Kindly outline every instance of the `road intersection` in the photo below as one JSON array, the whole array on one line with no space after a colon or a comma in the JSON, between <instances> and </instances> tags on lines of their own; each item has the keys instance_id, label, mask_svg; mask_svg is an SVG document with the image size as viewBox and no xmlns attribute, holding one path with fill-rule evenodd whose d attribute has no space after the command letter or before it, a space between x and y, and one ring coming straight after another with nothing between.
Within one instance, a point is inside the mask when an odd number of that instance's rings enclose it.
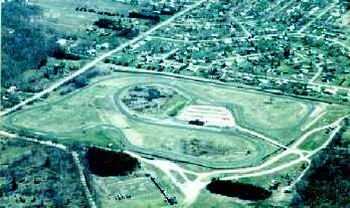
<instances>
[{"instance_id":1,"label":"road intersection","mask_svg":"<svg viewBox=\"0 0 350 208\"><path fill-rule=\"evenodd\" d=\"M218 170L214 170L206 172L197 172L189 170L172 161L160 159L148 159L142 156L142 154L128 150L125 152L145 163L149 164L161 170L164 174L168 176L174 185L179 188L185 197L185 203L187 206L192 204L196 199L201 190L214 178L218 177L224 180L235 180L248 177L256 177L274 173L284 170L290 167L304 162L308 164L297 179L293 183L287 187L283 187L282 190L289 190L301 179L308 169L311 161L310 158L326 147L332 140L341 128L341 123L345 117L338 118L335 122L309 130L309 129L324 113L322 108L317 116L307 124L306 132L293 143L289 146L280 143L275 140L255 131L241 127L237 125L234 128L239 131L251 135L255 138L263 140L280 148L282 152L273 156L266 161L259 165L252 167ZM246 36L242 37L217 39L218 40L200 40L192 41L178 40L171 38L159 37L151 36L154 32L170 24L178 18L182 16L206 2L208 0L200 0L188 7L177 13L173 16L157 25L148 31L110 51L98 57L76 71L28 99L9 109L0 113L0 117L5 116L46 95L63 85L86 72L107 58L118 52L147 38L156 38L168 41L191 42L209 42L233 40L257 40L263 38L277 38L277 34L264 35L252 37L249 31L238 21L233 16L232 20L239 24ZM328 138L321 146L311 151L302 150L298 147L309 138L313 134L331 128L332 130ZM204 82L212 84L219 84L216 81L200 78L161 72L153 72L145 70L136 69L132 67L121 67L117 66L116 71L139 73L158 74L176 79L187 79ZM301 38L308 37L321 39L324 37L305 33L303 32L311 25L335 6L335 3L326 8L315 18L309 22L296 33L291 33L288 35ZM86 180L83 174L83 169L77 153L73 151L71 153L78 168L81 180L85 188L86 195L90 202L91 207L96 207L86 184ZM48 141L43 141L25 137L26 141L37 143L68 151L66 146ZM329 85L315 82L322 72L321 65L316 65L317 71L315 75L305 83L319 87L329 87ZM273 164L292 154L298 155L298 158L274 167ZM350 51L350 47L335 38L325 38L325 40L342 47ZM1 136L13 139L23 137L3 131L0 131ZM170 121L162 121L161 125L189 127ZM289 82L302 83L296 80L268 77L268 79ZM350 92L349 88L338 86L332 86L332 88L346 90ZM156 123L160 121L141 117L141 119L147 120ZM174 176L173 172L176 172L183 180L179 180ZM196 176L192 181L188 175ZM221 131L218 129L212 128L213 131Z\"/></svg>"}]
</instances>

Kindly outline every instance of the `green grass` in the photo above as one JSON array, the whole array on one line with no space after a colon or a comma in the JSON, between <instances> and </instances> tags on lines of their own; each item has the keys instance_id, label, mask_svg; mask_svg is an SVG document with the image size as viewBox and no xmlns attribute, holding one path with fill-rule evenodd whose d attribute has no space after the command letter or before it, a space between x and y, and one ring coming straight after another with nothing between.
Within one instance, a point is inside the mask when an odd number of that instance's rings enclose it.
<instances>
[{"instance_id":1,"label":"green grass","mask_svg":"<svg viewBox=\"0 0 350 208\"><path fill-rule=\"evenodd\" d=\"M307 164L304 162L302 162L291 166L287 168L272 174L268 174L256 177L252 177L242 178L237 180L238 182L247 183L253 184L264 188L269 189L270 186L276 184L274 183L279 182L281 187L289 185L298 177L299 177L303 169L303 167Z\"/></svg>"},{"instance_id":2,"label":"green grass","mask_svg":"<svg viewBox=\"0 0 350 208\"><path fill-rule=\"evenodd\" d=\"M189 102L188 101L185 97L180 95L175 95L170 101L165 104L163 108L164 110L164 114L168 116L173 117L177 115L179 111L185 107Z\"/></svg>"},{"instance_id":3,"label":"green grass","mask_svg":"<svg viewBox=\"0 0 350 208\"><path fill-rule=\"evenodd\" d=\"M243 123L252 128L264 130L268 129L270 130L287 128L292 128L298 125L298 124L307 113L309 109L308 104L300 100L292 99L284 97L279 97L272 95L243 90L238 90L222 87L214 87L210 85L196 84L189 84L185 83L183 87L185 89L191 89L191 92L199 97L215 103L219 102L228 105L232 105L236 118L238 122ZM270 105L270 97L272 96L272 102Z\"/></svg>"},{"instance_id":4,"label":"green grass","mask_svg":"<svg viewBox=\"0 0 350 208\"><path fill-rule=\"evenodd\" d=\"M98 110L102 107L98 104L99 94L103 95L107 91L108 93L108 88L94 87L92 88L87 88L77 94L71 94L66 96L62 99L46 105L40 105L11 116L11 120L17 127L30 129L38 131L53 133L66 133L104 123L100 119ZM108 98L104 101L107 102Z\"/></svg>"},{"instance_id":5,"label":"green grass","mask_svg":"<svg viewBox=\"0 0 350 208\"><path fill-rule=\"evenodd\" d=\"M29 128L37 130L56 133L63 132L68 132L76 130L88 125L95 124L99 123L99 118L97 113L91 107L86 105L78 107L77 108L73 105L66 103L65 104L53 105L46 106L34 109L27 111L20 115L20 118L16 116L13 117L13 121L18 126L25 128ZM74 112L72 112L72 108L74 108Z\"/></svg>"},{"instance_id":6,"label":"green grass","mask_svg":"<svg viewBox=\"0 0 350 208\"><path fill-rule=\"evenodd\" d=\"M277 149L275 147L262 141L244 137L229 132L221 133L199 130L167 127L155 125L146 124L138 122L134 122L130 124L135 128L133 130L142 137L141 142L139 141L136 145L147 149L152 149L164 151L164 150L180 154L184 154L188 156L201 158L210 161L214 161L224 163L233 164L237 161L237 165L250 164L260 160L263 157ZM192 146L197 150L194 152L207 151L209 152L199 155L191 154L191 148L190 143L195 140L201 141L198 149L197 146ZM183 148L187 146L187 151ZM246 154L249 150L250 154Z\"/></svg>"},{"instance_id":7,"label":"green grass","mask_svg":"<svg viewBox=\"0 0 350 208\"><path fill-rule=\"evenodd\" d=\"M88 129L76 132L66 135L58 136L58 141L67 144L74 144L79 143L87 145L95 145L105 147L110 145L111 143L111 148L116 149L120 149L124 148L126 144L125 141L124 137L120 134L120 132L114 129L110 128L90 128Z\"/></svg>"},{"instance_id":8,"label":"green grass","mask_svg":"<svg viewBox=\"0 0 350 208\"><path fill-rule=\"evenodd\" d=\"M123 177L99 177L93 176L93 182L96 192L97 200L97 204L101 207L115 207L117 203L119 207L126 207L124 208L133 207L138 208L169 207L169 205L165 202L164 197L152 181L147 177L143 176L144 173L151 173L152 176L155 177L159 184L166 192L170 196L174 196L181 201L182 197L179 192L179 190L175 187L167 176L156 168L145 163L141 163L141 169L136 172L132 175L127 176ZM121 195L130 195L131 199L114 200L118 194Z\"/></svg>"},{"instance_id":9,"label":"green grass","mask_svg":"<svg viewBox=\"0 0 350 208\"><path fill-rule=\"evenodd\" d=\"M318 121L313 124L310 128L311 129L331 124L331 123L336 121L338 119L343 116L349 116L350 114L350 108L346 107L348 106L334 105L330 105L328 106L327 106L325 115L321 117Z\"/></svg>"},{"instance_id":10,"label":"green grass","mask_svg":"<svg viewBox=\"0 0 350 208\"><path fill-rule=\"evenodd\" d=\"M97 204L101 207L114 207L117 203L119 207L133 207L137 208L146 207L165 207L166 203L163 201L163 197L161 194L148 178L144 177L131 177L126 179L116 180L116 178L99 178L95 177L94 180L94 185L97 191ZM131 199L116 200L117 195L130 195Z\"/></svg>"},{"instance_id":11,"label":"green grass","mask_svg":"<svg viewBox=\"0 0 350 208\"><path fill-rule=\"evenodd\" d=\"M283 74L287 74L288 75L293 74L294 70L292 67L287 64L283 62L282 61L280 68Z\"/></svg>"},{"instance_id":12,"label":"green grass","mask_svg":"<svg viewBox=\"0 0 350 208\"><path fill-rule=\"evenodd\" d=\"M212 194L208 191L206 190L202 190L199 195L196 201L190 206L193 208L204 208L202 207L209 208L225 208L229 207L240 208L245 208L248 206L241 203L240 203L233 198L227 197L217 194Z\"/></svg>"},{"instance_id":13,"label":"green grass","mask_svg":"<svg viewBox=\"0 0 350 208\"><path fill-rule=\"evenodd\" d=\"M319 147L324 143L326 142L329 137L329 134L326 134L324 130L317 132L311 135L302 143L297 147L299 148L310 151L315 149Z\"/></svg>"},{"instance_id":14,"label":"green grass","mask_svg":"<svg viewBox=\"0 0 350 208\"><path fill-rule=\"evenodd\" d=\"M261 159L277 149L273 146L255 138L251 138L247 135L242 136L229 130L224 130L220 132L216 132L158 125L143 122L130 115L124 115L115 104L113 96L118 94L122 90L133 85L149 83L169 85L169 79L158 76L136 75L123 76L120 72L118 78L105 80L82 89L66 96L62 99L46 105L41 105L11 114L8 125L46 133L66 143L80 142L89 145L99 145L103 146L113 143L116 149L124 146L123 135L111 129L101 129L101 124L118 127L132 144L150 150L173 153L212 162L237 164L238 166L258 163ZM216 87L210 85L182 80L176 80L173 85L184 94L177 95L165 105L164 110L175 109L171 111L178 111L189 99L195 99L208 104L224 106L231 106L238 124L262 132L267 135L275 135L279 130L289 137L281 137L277 139L287 142L296 134L295 130L309 111L310 105L301 101L284 97L272 97L272 103L268 104L271 95L243 90L237 90L220 86ZM187 147L195 139L201 142L200 146ZM195 148L194 152L190 148Z\"/></svg>"},{"instance_id":15,"label":"green grass","mask_svg":"<svg viewBox=\"0 0 350 208\"><path fill-rule=\"evenodd\" d=\"M282 165L285 165L299 158L299 155L293 154L289 154L287 155L282 158L280 158L280 159L265 167L259 170L260 171L264 171L272 169L278 167ZM221 174L221 177L229 177L233 175L231 174L224 173L226 174ZM279 153L281 153L280 151Z\"/></svg>"},{"instance_id":16,"label":"green grass","mask_svg":"<svg viewBox=\"0 0 350 208\"><path fill-rule=\"evenodd\" d=\"M290 162L295 160L299 158L299 155L295 154L289 154L287 155L275 162L263 169L261 170L265 170L281 166L282 165L288 164Z\"/></svg>"}]
</instances>

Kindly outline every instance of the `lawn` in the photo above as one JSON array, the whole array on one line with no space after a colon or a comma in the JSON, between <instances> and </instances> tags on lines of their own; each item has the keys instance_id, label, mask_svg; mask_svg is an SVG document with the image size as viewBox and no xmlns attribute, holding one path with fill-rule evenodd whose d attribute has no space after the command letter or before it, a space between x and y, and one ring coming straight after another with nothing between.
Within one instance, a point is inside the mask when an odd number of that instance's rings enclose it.
<instances>
[{"instance_id":1,"label":"lawn","mask_svg":"<svg viewBox=\"0 0 350 208\"><path fill-rule=\"evenodd\" d=\"M59 133L75 131L76 130L100 123L101 121L94 105L94 101L95 99L91 93L89 94L90 89L84 91L81 96L71 96L69 95L64 97L63 99L51 104L43 105L35 107L17 114L15 114L11 117L10 121L18 127L32 129L38 131L48 132L53 133ZM98 93L98 89L93 89L95 93Z\"/></svg>"},{"instance_id":2,"label":"lawn","mask_svg":"<svg viewBox=\"0 0 350 208\"><path fill-rule=\"evenodd\" d=\"M269 189L279 183L278 187L282 187L290 185L294 180L300 176L301 172L305 169L306 165L306 163L305 162L301 162L299 163L291 166L287 168L272 174L268 174L256 177L252 177L242 178L237 180L238 182L247 183L253 184L264 188Z\"/></svg>"},{"instance_id":3,"label":"lawn","mask_svg":"<svg viewBox=\"0 0 350 208\"><path fill-rule=\"evenodd\" d=\"M203 161L207 163L228 164L237 166L257 164L267 155L274 152L277 148L257 138L253 138L248 135L240 135L233 129L209 130L198 128L185 128L185 126L170 124L154 115L160 122L156 124L139 118L120 109L117 104L121 91L131 86L150 83L155 84L163 84L169 86L169 79L164 77L144 75L140 76L120 73L117 78L105 79L73 93L62 97L62 99L45 105L38 105L13 114L6 120L7 126L27 129L37 132L47 133L66 143L80 142L89 145L105 146L112 143L117 150L128 145L124 138L128 139L130 143L149 152L176 157ZM214 86L177 79L176 82L171 82L173 87L182 92L167 103L164 109L164 113L171 109L181 110L183 103L189 99L194 99L198 102L214 105L227 106L232 110L238 125L261 132L267 135L282 135L281 131L289 137L275 137L280 141L287 142L298 135L296 130L308 115L312 105L299 100L282 97L276 97L272 95L257 92Z\"/></svg>"},{"instance_id":4,"label":"lawn","mask_svg":"<svg viewBox=\"0 0 350 208\"><path fill-rule=\"evenodd\" d=\"M229 207L240 208L245 208L248 206L244 205L235 199L228 197L223 196L218 194L212 194L208 191L204 189L200 192L200 193L197 199L191 207L196 208L204 208L202 207L211 208L225 208Z\"/></svg>"},{"instance_id":5,"label":"lawn","mask_svg":"<svg viewBox=\"0 0 350 208\"><path fill-rule=\"evenodd\" d=\"M114 207L117 203L119 207L126 207L124 208L133 207L138 208L169 207L169 206L161 192L145 173L149 174L156 179L158 184L165 192L170 197L175 197L180 203L183 197L182 195L177 187L173 185L169 178L162 172L158 169L145 163L141 163L141 169L138 170L130 175L122 177L101 177L93 176L93 182L96 193L97 203L100 207ZM118 195L121 196L131 196L131 198L116 199Z\"/></svg>"},{"instance_id":6,"label":"lawn","mask_svg":"<svg viewBox=\"0 0 350 208\"><path fill-rule=\"evenodd\" d=\"M218 164L228 164L240 166L258 162L265 156L276 150L276 147L262 141L254 139L248 136L241 136L233 132L215 132L191 129L160 126L131 121L130 125L134 127L135 134L139 135L142 142L138 141L137 145L147 149L162 151L167 151L178 154L202 159L204 161L214 161Z\"/></svg>"},{"instance_id":7,"label":"lawn","mask_svg":"<svg viewBox=\"0 0 350 208\"><path fill-rule=\"evenodd\" d=\"M311 151L319 147L328 140L330 135L325 133L325 132L323 129L322 131L316 132L312 134L302 143L297 147L304 150L306 150Z\"/></svg>"},{"instance_id":8,"label":"lawn","mask_svg":"<svg viewBox=\"0 0 350 208\"><path fill-rule=\"evenodd\" d=\"M188 89L193 89L193 93L205 99L214 103L220 102L232 106L237 120L241 123L249 126L254 129L268 130L281 129L286 129L295 127L307 113L309 109L308 105L302 101L283 97L279 97L272 95L262 93L243 90L236 90L222 87L218 88L208 85L201 85L197 84L183 88Z\"/></svg>"}]
</instances>

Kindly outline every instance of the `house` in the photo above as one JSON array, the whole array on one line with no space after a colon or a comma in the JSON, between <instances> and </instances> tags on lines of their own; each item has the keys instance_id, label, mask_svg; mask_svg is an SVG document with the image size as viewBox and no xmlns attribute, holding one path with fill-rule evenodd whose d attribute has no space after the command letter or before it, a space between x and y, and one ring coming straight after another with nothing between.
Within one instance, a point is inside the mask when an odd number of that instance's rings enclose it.
<instances>
[{"instance_id":1,"label":"house","mask_svg":"<svg viewBox=\"0 0 350 208\"><path fill-rule=\"evenodd\" d=\"M15 86L10 86L7 90L8 93L14 93L16 91L17 87Z\"/></svg>"},{"instance_id":2,"label":"house","mask_svg":"<svg viewBox=\"0 0 350 208\"><path fill-rule=\"evenodd\" d=\"M321 92L321 87L317 85L308 85L307 87L307 91Z\"/></svg>"},{"instance_id":3,"label":"house","mask_svg":"<svg viewBox=\"0 0 350 208\"><path fill-rule=\"evenodd\" d=\"M330 95L334 95L337 91L337 89L335 88L326 88L322 91L325 93Z\"/></svg>"}]
</instances>

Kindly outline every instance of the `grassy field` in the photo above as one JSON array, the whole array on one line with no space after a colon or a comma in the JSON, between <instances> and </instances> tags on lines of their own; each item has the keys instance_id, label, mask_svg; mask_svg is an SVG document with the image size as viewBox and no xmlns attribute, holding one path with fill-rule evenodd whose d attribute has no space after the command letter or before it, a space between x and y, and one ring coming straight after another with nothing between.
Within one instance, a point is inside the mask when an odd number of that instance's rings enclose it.
<instances>
[{"instance_id":1,"label":"grassy field","mask_svg":"<svg viewBox=\"0 0 350 208\"><path fill-rule=\"evenodd\" d=\"M108 80L81 90L74 94L68 95L54 103L36 107L14 114L9 120L18 128L25 128L36 132L37 131L54 135L63 142L68 143L81 142L88 145L106 145L112 142L117 149L123 146L122 135L112 128L119 128L132 144L148 149L152 149L177 153L208 160L227 161L234 163L234 161L243 161L247 165L251 162L256 161L275 150L273 146L251 138L243 137L233 132L213 132L207 131L173 127L169 127L164 125L155 125L142 122L120 112L113 102L112 96L117 93L126 86L137 83L156 81L165 84L168 80L156 78L150 79L147 77L127 77L125 78ZM173 105L166 106L168 109L177 108L179 102L173 102ZM112 127L108 130L102 129L102 125L108 125ZM193 97L196 95L192 94L188 97ZM182 82L177 84L181 86Z\"/></svg>"},{"instance_id":2,"label":"grassy field","mask_svg":"<svg viewBox=\"0 0 350 208\"><path fill-rule=\"evenodd\" d=\"M319 147L325 142L328 140L329 136L329 134L325 133L324 129L323 131L317 132L311 135L302 143L297 147L304 150L306 150L310 151L315 149Z\"/></svg>"},{"instance_id":3,"label":"grassy field","mask_svg":"<svg viewBox=\"0 0 350 208\"><path fill-rule=\"evenodd\" d=\"M310 129L319 127L330 124L331 123L335 121L339 118L350 114L350 108L346 107L347 106L333 105L328 105L325 111L325 115L323 116L313 124L310 128Z\"/></svg>"},{"instance_id":4,"label":"grassy field","mask_svg":"<svg viewBox=\"0 0 350 208\"><path fill-rule=\"evenodd\" d=\"M299 158L299 155L295 154L289 154L280 159L274 162L268 166L267 166L264 168L260 170L264 171L262 170L267 170L278 167L282 165L284 165L289 163Z\"/></svg>"},{"instance_id":5,"label":"grassy field","mask_svg":"<svg viewBox=\"0 0 350 208\"><path fill-rule=\"evenodd\" d=\"M299 136L300 132L296 130L307 119L314 104L284 97L277 97L267 94L222 87L216 87L204 84L181 80L172 81L170 85L169 79L160 76L134 75L119 73L118 78L103 80L66 96L51 103L29 108L11 115L5 122L6 126L23 128L36 132L46 133L65 143L80 142L87 145L94 145L105 146L112 143L116 149L124 148L127 142L125 138L133 145L156 152L167 152L208 161L237 164L248 165L259 163L261 159L278 149L260 139L252 138L248 135L240 135L232 129L223 129L216 131L201 129L187 128L183 126L171 125L156 116L157 123L150 122L126 112L118 104L120 94L125 88L139 84L145 84L149 83L171 86L182 92L181 99L177 98L167 104L166 109L174 109L179 110L185 106L184 101L194 100L198 103L217 106L228 106L233 112L238 125L261 132L266 135L271 136L284 144ZM336 118L342 111L338 108L334 108L335 115L330 115ZM333 119L326 117L327 121Z\"/></svg>"},{"instance_id":6,"label":"grassy field","mask_svg":"<svg viewBox=\"0 0 350 208\"><path fill-rule=\"evenodd\" d=\"M43 9L44 13L43 22L51 26L58 28L62 31L66 31L70 33L83 31L94 22L97 18L96 14L87 13L83 13L79 14L74 10L79 4L70 0L62 0L64 1L58 0L34 0L33 3L39 6Z\"/></svg>"},{"instance_id":7,"label":"grassy field","mask_svg":"<svg viewBox=\"0 0 350 208\"><path fill-rule=\"evenodd\" d=\"M179 95L176 95L170 102L166 103L166 106L164 106L164 114L171 117L176 116L180 110L184 108L184 106L185 106L191 102L192 101L186 100L183 96Z\"/></svg>"},{"instance_id":8,"label":"grassy field","mask_svg":"<svg viewBox=\"0 0 350 208\"><path fill-rule=\"evenodd\" d=\"M172 185L167 176L157 169L144 163L141 163L141 169L138 170L131 175L123 177L101 177L93 176L93 182L97 199L97 204L101 207L114 207L117 203L119 207L151 208L156 207L169 207L170 205L166 202L164 197L156 186L149 177L145 176L145 172L156 178L158 184L159 184L169 197L175 197L179 200L181 200L182 196L178 189ZM126 198L119 199L118 201L118 197L123 196ZM130 198L125 197L126 196L130 196Z\"/></svg>"},{"instance_id":9,"label":"grassy field","mask_svg":"<svg viewBox=\"0 0 350 208\"><path fill-rule=\"evenodd\" d=\"M194 204L190 207L196 208L200 208L204 207L209 208L225 208L229 207L240 208L245 208L250 206L242 204L242 202L232 198L223 196L218 194L212 194L208 191L204 189L205 190L202 190L198 197L198 198Z\"/></svg>"},{"instance_id":10,"label":"grassy field","mask_svg":"<svg viewBox=\"0 0 350 208\"><path fill-rule=\"evenodd\" d=\"M238 182L254 184L254 185L262 187L268 189L270 189L278 183L278 187L282 187L290 185L301 173L304 168L306 167L306 163L305 162L301 162L301 163L296 164L276 173L263 175L264 176L252 177L242 178L237 180Z\"/></svg>"},{"instance_id":11,"label":"grassy field","mask_svg":"<svg viewBox=\"0 0 350 208\"><path fill-rule=\"evenodd\" d=\"M11 119L15 124L23 128L29 128L41 131L48 132L56 133L69 132L77 130L82 128L100 123L99 115L96 110L98 107L94 105L94 100L96 99L91 92L92 90L96 93L102 92L104 89L98 87L93 89L88 89L83 93L83 96L67 96L63 99L58 102L42 106L39 106L23 112L23 114L17 114Z\"/></svg>"},{"instance_id":12,"label":"grassy field","mask_svg":"<svg viewBox=\"0 0 350 208\"><path fill-rule=\"evenodd\" d=\"M138 142L138 145L148 149L153 149L164 150L196 157L208 160L213 160L220 162L230 161L230 163L238 162L242 164L248 164L259 160L266 155L274 151L276 148L261 141L255 141L251 138L242 137L236 134L230 133L219 133L199 130L174 128L154 125L151 125L138 122L133 122L131 125L137 133L137 134L142 136L142 144Z\"/></svg>"},{"instance_id":13,"label":"grassy field","mask_svg":"<svg viewBox=\"0 0 350 208\"><path fill-rule=\"evenodd\" d=\"M72 144L76 144L95 145L103 147L109 146L115 149L121 149L125 147L126 143L125 139L118 129L112 128L108 126L103 126L101 127L89 128L85 130L79 131L77 131L73 133L68 134L60 135L57 136L58 140L63 143L68 145Z\"/></svg>"},{"instance_id":14,"label":"grassy field","mask_svg":"<svg viewBox=\"0 0 350 208\"><path fill-rule=\"evenodd\" d=\"M233 106L238 122L246 123L246 124L255 129L266 129L271 130L276 129L291 128L298 124L307 113L309 109L308 105L302 101L280 97L276 97L272 95L241 90L234 90L227 88L217 88L207 85L195 84L191 88L183 87L186 89L193 89L192 93L193 93L210 101L224 103ZM284 122L280 122L282 118Z\"/></svg>"},{"instance_id":15,"label":"grassy field","mask_svg":"<svg viewBox=\"0 0 350 208\"><path fill-rule=\"evenodd\" d=\"M144 177L135 177L127 179L122 180L115 178L111 177L105 178L101 177L101 178L94 177L94 184L96 189L97 197L97 202L100 207L113 207L117 202L119 207L157 207L165 207L166 203L165 203L161 194L148 178ZM131 199L127 198L118 200L117 196L131 196Z\"/></svg>"}]
</instances>

